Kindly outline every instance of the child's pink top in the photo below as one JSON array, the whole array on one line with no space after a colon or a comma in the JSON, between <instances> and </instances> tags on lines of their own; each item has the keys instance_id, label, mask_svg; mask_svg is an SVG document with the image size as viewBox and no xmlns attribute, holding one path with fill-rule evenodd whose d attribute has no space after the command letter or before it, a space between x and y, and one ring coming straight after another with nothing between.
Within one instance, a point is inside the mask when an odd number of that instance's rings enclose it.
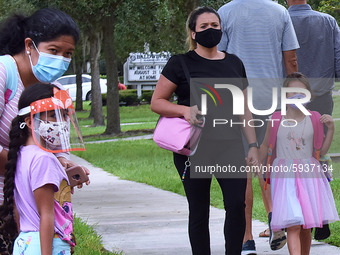
<instances>
[{"instance_id":1,"label":"child's pink top","mask_svg":"<svg viewBox=\"0 0 340 255\"><path fill-rule=\"evenodd\" d=\"M14 196L16 205L19 215L21 232L35 232L39 231L40 219L34 195L34 191L48 184L52 184L56 193L54 197L55 219L54 229L56 234L58 234L60 238L68 242L72 245L71 238L71 234L73 230L73 217L71 199L71 189L68 183L68 178L64 169L54 154L44 151L35 145L29 145L27 146L22 146L18 158L15 179L15 183Z\"/></svg>"}]
</instances>

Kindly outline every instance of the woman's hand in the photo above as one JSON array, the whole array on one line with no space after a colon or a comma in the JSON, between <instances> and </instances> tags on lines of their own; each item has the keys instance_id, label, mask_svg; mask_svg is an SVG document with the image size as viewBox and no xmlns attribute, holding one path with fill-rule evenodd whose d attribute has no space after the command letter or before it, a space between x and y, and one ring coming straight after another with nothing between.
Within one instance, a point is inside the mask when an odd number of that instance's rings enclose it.
<instances>
[{"instance_id":1,"label":"woman's hand","mask_svg":"<svg viewBox=\"0 0 340 255\"><path fill-rule=\"evenodd\" d=\"M253 147L249 149L248 154L246 160L248 165L257 165L259 164L258 155L258 149L254 147Z\"/></svg>"},{"instance_id":2,"label":"woman's hand","mask_svg":"<svg viewBox=\"0 0 340 255\"><path fill-rule=\"evenodd\" d=\"M257 171L260 172L261 168L260 170L260 164L258 154L258 149L254 147L253 147L249 149L248 154L246 158L246 162L248 166L256 166L258 167ZM255 176L257 175L256 173Z\"/></svg>"},{"instance_id":3,"label":"woman's hand","mask_svg":"<svg viewBox=\"0 0 340 255\"><path fill-rule=\"evenodd\" d=\"M191 125L197 125L202 124L203 121L197 118L200 114L201 116L201 111L199 111L197 105L194 106L186 108L184 112L183 116L187 122L188 121Z\"/></svg>"}]
</instances>

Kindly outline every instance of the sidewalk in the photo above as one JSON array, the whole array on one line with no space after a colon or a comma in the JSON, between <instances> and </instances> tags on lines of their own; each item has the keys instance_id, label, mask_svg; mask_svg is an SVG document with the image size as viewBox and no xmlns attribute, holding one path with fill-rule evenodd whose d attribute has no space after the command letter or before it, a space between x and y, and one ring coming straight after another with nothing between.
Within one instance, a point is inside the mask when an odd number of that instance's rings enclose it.
<instances>
[{"instance_id":1,"label":"sidewalk","mask_svg":"<svg viewBox=\"0 0 340 255\"><path fill-rule=\"evenodd\" d=\"M81 158L72 155L71 159L75 162L88 168L91 172L91 184L80 189L76 189L72 199L73 207L75 214L94 227L98 234L102 236L104 247L108 250L122 251L128 255L190 255L191 251L187 231L187 221L188 211L186 198L177 194L162 190L143 184L122 180L100 169L93 166ZM210 228L211 247L213 255L224 255L223 223L225 211L211 207ZM279 251L271 251L268 242L268 238L259 238L257 234L267 228L267 225L254 219L253 224L253 232L258 255L288 255L287 245ZM340 254L340 248L323 243L313 241L310 255L332 254Z\"/></svg>"}]
</instances>

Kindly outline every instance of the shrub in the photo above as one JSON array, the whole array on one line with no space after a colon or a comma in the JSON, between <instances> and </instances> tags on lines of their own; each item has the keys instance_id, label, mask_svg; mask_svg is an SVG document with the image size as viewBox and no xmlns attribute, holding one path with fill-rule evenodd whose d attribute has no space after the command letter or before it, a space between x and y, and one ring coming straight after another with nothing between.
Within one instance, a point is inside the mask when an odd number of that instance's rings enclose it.
<instances>
[{"instance_id":1,"label":"shrub","mask_svg":"<svg viewBox=\"0 0 340 255\"><path fill-rule=\"evenodd\" d=\"M147 91L142 91L141 101L142 100L144 102L151 103L151 99L154 91L153 90L149 90Z\"/></svg>"},{"instance_id":2,"label":"shrub","mask_svg":"<svg viewBox=\"0 0 340 255\"><path fill-rule=\"evenodd\" d=\"M131 89L127 90L123 90L119 91L119 102L125 104L126 106L139 104L139 100L140 101L137 96L137 90L135 89Z\"/></svg>"},{"instance_id":3,"label":"shrub","mask_svg":"<svg viewBox=\"0 0 340 255\"><path fill-rule=\"evenodd\" d=\"M121 105L127 105L125 106L135 105L139 104L141 100L142 101L148 103L150 103L154 91L152 90L153 91L150 90L142 91L142 95L140 99L137 96L137 90L135 89L129 89L125 90L119 90L119 101ZM107 98L107 94L102 94L103 107L105 105L106 105Z\"/></svg>"}]
</instances>

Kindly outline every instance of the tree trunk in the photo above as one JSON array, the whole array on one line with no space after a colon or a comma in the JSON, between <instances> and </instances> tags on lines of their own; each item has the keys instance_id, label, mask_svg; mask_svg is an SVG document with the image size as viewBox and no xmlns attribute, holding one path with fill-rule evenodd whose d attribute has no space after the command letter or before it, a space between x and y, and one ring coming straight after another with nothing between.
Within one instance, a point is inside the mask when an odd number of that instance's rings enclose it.
<instances>
[{"instance_id":1,"label":"tree trunk","mask_svg":"<svg viewBox=\"0 0 340 255\"><path fill-rule=\"evenodd\" d=\"M81 111L83 110L82 91L82 61L83 63L81 54L75 54L74 61L75 70L76 78L76 111Z\"/></svg>"},{"instance_id":2,"label":"tree trunk","mask_svg":"<svg viewBox=\"0 0 340 255\"><path fill-rule=\"evenodd\" d=\"M190 0L186 2L186 7L187 17L191 12L192 11L199 6L200 6L201 2L200 0Z\"/></svg>"},{"instance_id":3,"label":"tree trunk","mask_svg":"<svg viewBox=\"0 0 340 255\"><path fill-rule=\"evenodd\" d=\"M91 77L91 93L92 97L91 104L91 112L90 117L92 116L94 119L93 126L104 126L105 124L104 117L102 109L102 99L99 80L100 79L99 64L98 59L99 61L100 47L100 36L99 32L93 34L89 37L90 51L90 55Z\"/></svg>"},{"instance_id":4,"label":"tree trunk","mask_svg":"<svg viewBox=\"0 0 340 255\"><path fill-rule=\"evenodd\" d=\"M117 134L121 132L120 125L119 101L118 82L118 75L116 58L114 46L114 23L115 21L113 15L103 18L103 49L105 57L106 66L107 74L107 124L105 134L111 135L113 134Z\"/></svg>"}]
</instances>

